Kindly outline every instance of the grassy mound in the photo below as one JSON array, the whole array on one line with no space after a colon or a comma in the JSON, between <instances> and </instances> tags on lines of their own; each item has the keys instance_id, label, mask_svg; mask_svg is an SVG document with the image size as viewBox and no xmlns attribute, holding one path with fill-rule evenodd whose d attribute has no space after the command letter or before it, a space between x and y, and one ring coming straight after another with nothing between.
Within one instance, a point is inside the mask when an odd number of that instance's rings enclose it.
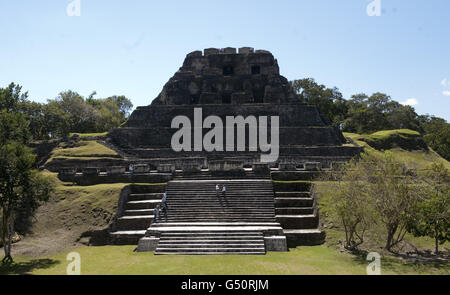
<instances>
[{"instance_id":1,"label":"grassy mound","mask_svg":"<svg viewBox=\"0 0 450 295\"><path fill-rule=\"evenodd\" d=\"M85 159L114 158L119 158L120 156L113 150L103 145L96 141L90 140L75 142L62 142L51 152L51 156L47 162L47 163L55 159L59 159L63 158L70 159Z\"/></svg>"},{"instance_id":2,"label":"grassy mound","mask_svg":"<svg viewBox=\"0 0 450 295\"><path fill-rule=\"evenodd\" d=\"M80 138L102 138L106 136L107 134L107 132L102 132L104 133L71 133L70 132L69 137L78 136Z\"/></svg>"},{"instance_id":3,"label":"grassy mound","mask_svg":"<svg viewBox=\"0 0 450 295\"><path fill-rule=\"evenodd\" d=\"M415 150L427 150L428 148L422 137L418 132L407 129L399 129L397 130L385 130L376 132L369 135L360 135L358 139L365 142L370 146L378 150L386 150L398 147L399 148L410 151Z\"/></svg>"},{"instance_id":4,"label":"grassy mound","mask_svg":"<svg viewBox=\"0 0 450 295\"><path fill-rule=\"evenodd\" d=\"M391 130L381 131L368 135L362 135L354 133L344 133L344 136L349 138L359 145L364 147L366 151L373 152L378 152L382 150L389 150L398 158L408 164L409 168L425 169L434 162L443 163L450 170L450 162L446 160L427 146L418 132L406 129L401 129L399 130Z\"/></svg>"}]
</instances>

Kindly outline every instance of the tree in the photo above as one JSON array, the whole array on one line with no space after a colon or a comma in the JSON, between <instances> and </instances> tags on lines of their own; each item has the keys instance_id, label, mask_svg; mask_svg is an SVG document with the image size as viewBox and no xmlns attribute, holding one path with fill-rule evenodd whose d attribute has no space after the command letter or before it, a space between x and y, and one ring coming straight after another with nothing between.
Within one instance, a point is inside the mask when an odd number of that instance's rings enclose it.
<instances>
[{"instance_id":1,"label":"tree","mask_svg":"<svg viewBox=\"0 0 450 295\"><path fill-rule=\"evenodd\" d=\"M2 220L1 225L1 237L5 252L5 256L2 261L5 262L12 262L11 249L12 237L14 233L14 222L16 213L26 205L30 208L36 208L39 201L47 199L51 191L52 187L48 180L39 175L34 168L35 158L30 149L26 145L30 137L27 122L24 115L19 113L10 113L3 109L0 113L0 168L0 204Z\"/></svg>"},{"instance_id":2,"label":"tree","mask_svg":"<svg viewBox=\"0 0 450 295\"><path fill-rule=\"evenodd\" d=\"M21 92L22 87L13 83L11 83L5 88L0 88L0 110L5 110L9 112L16 112L18 109L21 102L26 101L28 96L28 92L22 93Z\"/></svg>"},{"instance_id":3,"label":"tree","mask_svg":"<svg viewBox=\"0 0 450 295\"><path fill-rule=\"evenodd\" d=\"M30 208L35 209L40 201L47 200L52 189L51 183L45 178L39 175L37 171L33 169L35 158L30 149L20 143L14 142L0 147L0 164L3 169L0 170L0 206L2 210L2 220L1 224L2 228L2 241L5 255L2 262L12 262L11 249L11 245L14 232L14 223L17 212L26 205Z\"/></svg>"},{"instance_id":4,"label":"tree","mask_svg":"<svg viewBox=\"0 0 450 295\"><path fill-rule=\"evenodd\" d=\"M423 191L422 200L418 202L416 208L411 216L408 226L408 231L415 236L429 236L435 240L435 253L439 254L439 244L442 244L450 240L450 174L448 169L441 163L433 163L425 176L423 184Z\"/></svg>"},{"instance_id":5,"label":"tree","mask_svg":"<svg viewBox=\"0 0 450 295\"><path fill-rule=\"evenodd\" d=\"M421 116L421 126L425 134L424 137L424 141L435 151L444 158L450 162L450 123L447 123L444 119L432 116Z\"/></svg>"},{"instance_id":6,"label":"tree","mask_svg":"<svg viewBox=\"0 0 450 295\"><path fill-rule=\"evenodd\" d=\"M79 94L70 90L61 93L55 100L49 100L47 105L44 108L44 116L49 118L45 122L54 122L50 124L47 132L52 135L59 136L64 136L71 132L82 133L104 132L120 126L127 118L132 107L131 101L124 96L114 96L103 99L94 99L95 91L85 99Z\"/></svg>"},{"instance_id":7,"label":"tree","mask_svg":"<svg viewBox=\"0 0 450 295\"><path fill-rule=\"evenodd\" d=\"M46 120L44 109L45 106L43 104L26 100L26 101L21 102L19 108L19 112L25 115L29 124L31 135L33 139L48 139L49 135L46 130L47 125Z\"/></svg>"},{"instance_id":8,"label":"tree","mask_svg":"<svg viewBox=\"0 0 450 295\"><path fill-rule=\"evenodd\" d=\"M317 106L322 114L335 126L339 126L340 124L345 118L347 111L347 107L342 95L337 88L328 88L315 82L315 80L311 78L291 81L290 83L300 100L309 104Z\"/></svg>"},{"instance_id":9,"label":"tree","mask_svg":"<svg viewBox=\"0 0 450 295\"><path fill-rule=\"evenodd\" d=\"M363 93L351 96L351 99L346 102L348 110L346 118L343 122L343 129L348 132L365 133L370 133L382 130L403 129L410 129L420 131L420 123L419 118L412 106L405 106L391 99L391 97L383 93L375 93L370 96Z\"/></svg>"},{"instance_id":10,"label":"tree","mask_svg":"<svg viewBox=\"0 0 450 295\"><path fill-rule=\"evenodd\" d=\"M372 153L370 157L364 158L368 163L366 171L368 175L368 193L371 197L378 218L384 226L386 230L386 240L385 249L391 252L393 247L402 241L407 231L408 220L414 209L417 199L417 189L413 186L415 182L414 175L403 163L399 161L389 152L384 152L380 157Z\"/></svg>"},{"instance_id":11,"label":"tree","mask_svg":"<svg viewBox=\"0 0 450 295\"><path fill-rule=\"evenodd\" d=\"M132 109L133 105L131 101L126 97L122 95L123 96L112 96L105 99L110 101L117 106L122 117L121 118L121 123L122 123L129 117L131 109Z\"/></svg>"},{"instance_id":12,"label":"tree","mask_svg":"<svg viewBox=\"0 0 450 295\"><path fill-rule=\"evenodd\" d=\"M364 237L365 233L375 222L372 205L367 191L366 173L364 165L364 161L358 161L354 159L347 164L340 167L337 171L333 171L332 176L333 180L338 179L339 181L332 182L333 190L335 193L332 205L333 211L342 223L345 233L345 242L344 247L349 250L354 250L364 242Z\"/></svg>"}]
</instances>

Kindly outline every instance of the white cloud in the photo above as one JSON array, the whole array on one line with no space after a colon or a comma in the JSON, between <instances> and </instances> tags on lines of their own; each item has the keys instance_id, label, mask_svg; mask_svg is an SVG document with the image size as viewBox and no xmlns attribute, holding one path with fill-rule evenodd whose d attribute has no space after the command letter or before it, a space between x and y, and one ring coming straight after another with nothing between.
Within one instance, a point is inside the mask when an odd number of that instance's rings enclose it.
<instances>
[{"instance_id":1,"label":"white cloud","mask_svg":"<svg viewBox=\"0 0 450 295\"><path fill-rule=\"evenodd\" d=\"M448 78L444 78L441 82L442 87L443 86L446 86L448 82L447 79ZM450 82L449 83L450 85Z\"/></svg>"},{"instance_id":2,"label":"white cloud","mask_svg":"<svg viewBox=\"0 0 450 295\"><path fill-rule=\"evenodd\" d=\"M445 96L450 96L450 91L446 90L441 93Z\"/></svg>"},{"instance_id":3,"label":"white cloud","mask_svg":"<svg viewBox=\"0 0 450 295\"><path fill-rule=\"evenodd\" d=\"M419 104L418 100L415 98L410 98L405 101L400 103L403 105L413 106Z\"/></svg>"}]
</instances>

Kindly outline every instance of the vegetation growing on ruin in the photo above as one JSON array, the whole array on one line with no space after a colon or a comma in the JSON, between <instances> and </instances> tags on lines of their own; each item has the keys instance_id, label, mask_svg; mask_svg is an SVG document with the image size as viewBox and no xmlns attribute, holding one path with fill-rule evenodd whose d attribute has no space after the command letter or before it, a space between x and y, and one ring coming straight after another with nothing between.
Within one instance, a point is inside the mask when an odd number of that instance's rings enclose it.
<instances>
[{"instance_id":1,"label":"vegetation growing on ruin","mask_svg":"<svg viewBox=\"0 0 450 295\"><path fill-rule=\"evenodd\" d=\"M438 154L431 148L423 149L419 146L409 150L404 149L399 146L394 144L391 148L387 148L383 150L389 150L399 159L408 164L409 168L424 169L432 163L435 162L444 164L446 168L450 169L450 162L446 160ZM368 142L376 141L378 137L382 141L388 138L392 139L391 134L394 138L394 142L397 140L402 141L401 137L396 135L406 136L406 137L410 135L415 136L415 132L411 130L389 130L387 131L376 132L377 135L373 136L373 134L369 135L364 135L353 133L344 133L344 136L349 138L359 145L364 147L366 151L369 151L379 153L380 151L370 146ZM382 143L379 143L374 146L382 145Z\"/></svg>"},{"instance_id":2,"label":"vegetation growing on ruin","mask_svg":"<svg viewBox=\"0 0 450 295\"><path fill-rule=\"evenodd\" d=\"M71 133L70 132L69 137L75 136L79 136L81 138L85 138L92 137L94 138L103 137L107 135L107 132L102 132L100 133Z\"/></svg>"},{"instance_id":3,"label":"vegetation growing on ruin","mask_svg":"<svg viewBox=\"0 0 450 295\"><path fill-rule=\"evenodd\" d=\"M118 157L117 153L111 149L95 141L87 140L89 141L81 141L74 143L69 144L65 142L60 143L58 147L52 151L50 160L54 158L88 158L92 157L97 158L105 157L112 158Z\"/></svg>"}]
</instances>

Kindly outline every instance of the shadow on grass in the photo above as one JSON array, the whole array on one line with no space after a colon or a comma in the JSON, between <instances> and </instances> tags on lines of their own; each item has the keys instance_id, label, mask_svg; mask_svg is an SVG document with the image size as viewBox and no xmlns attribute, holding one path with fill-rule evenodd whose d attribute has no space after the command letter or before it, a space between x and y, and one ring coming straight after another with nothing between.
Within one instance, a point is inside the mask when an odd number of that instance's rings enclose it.
<instances>
[{"instance_id":1,"label":"shadow on grass","mask_svg":"<svg viewBox=\"0 0 450 295\"><path fill-rule=\"evenodd\" d=\"M416 256L411 256L395 253L386 253L381 253L381 266L395 273L402 274L406 274L411 273L415 274L426 273L440 273L450 269L450 261L441 257L425 257L420 255ZM347 252L353 255L352 259L357 263L363 266L367 266L371 261L367 260L368 251L364 250L356 250Z\"/></svg>"},{"instance_id":2,"label":"shadow on grass","mask_svg":"<svg viewBox=\"0 0 450 295\"><path fill-rule=\"evenodd\" d=\"M59 261L46 258L41 259L34 259L29 261L21 262L14 262L9 264L0 262L0 275L10 274L14 274L21 275L30 274L33 270L38 269L46 269L60 263Z\"/></svg>"}]
</instances>

